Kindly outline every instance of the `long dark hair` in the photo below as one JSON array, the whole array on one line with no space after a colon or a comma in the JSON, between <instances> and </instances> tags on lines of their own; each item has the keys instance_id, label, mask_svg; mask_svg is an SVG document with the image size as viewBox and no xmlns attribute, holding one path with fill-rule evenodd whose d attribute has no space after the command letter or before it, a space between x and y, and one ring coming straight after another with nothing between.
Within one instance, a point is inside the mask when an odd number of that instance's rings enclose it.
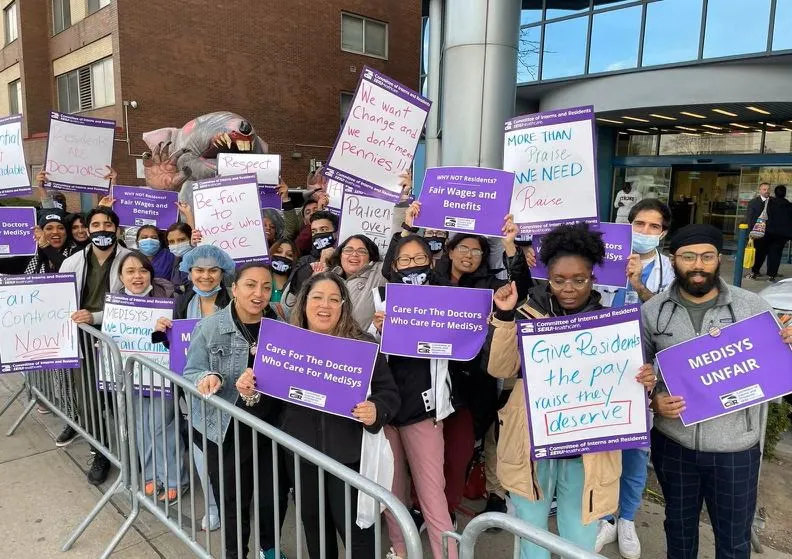
<instances>
[{"instance_id":1,"label":"long dark hair","mask_svg":"<svg viewBox=\"0 0 792 559\"><path fill-rule=\"evenodd\" d=\"M344 240L336 249L331 260L331 266L339 266L341 262L341 253L351 240L357 240L361 241L368 253L370 263L380 261L379 247L367 236L363 234L355 234Z\"/></svg>"},{"instance_id":2,"label":"long dark hair","mask_svg":"<svg viewBox=\"0 0 792 559\"><path fill-rule=\"evenodd\" d=\"M331 272L323 272L312 276L304 283L298 295L290 317L290 323L304 329L309 329L306 311L308 297L315 285L322 281L331 281L337 285L343 301L339 320L331 335L338 337L369 341L373 341L372 337L361 329L354 317L350 295L343 280L337 275Z\"/></svg>"},{"instance_id":3,"label":"long dark hair","mask_svg":"<svg viewBox=\"0 0 792 559\"><path fill-rule=\"evenodd\" d=\"M141 235L143 231L148 230L152 230L157 234L157 238L160 242L160 249L164 248L167 249L167 240L164 236L162 232L156 226L152 225L142 225L136 233L136 241L139 241Z\"/></svg>"}]
</instances>

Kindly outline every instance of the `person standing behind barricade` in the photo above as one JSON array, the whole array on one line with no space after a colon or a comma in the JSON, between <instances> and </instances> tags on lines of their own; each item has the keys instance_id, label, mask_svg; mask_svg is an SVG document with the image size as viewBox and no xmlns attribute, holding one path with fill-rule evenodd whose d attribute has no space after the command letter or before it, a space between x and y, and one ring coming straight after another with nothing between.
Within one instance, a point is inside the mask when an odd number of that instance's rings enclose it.
<instances>
[{"instance_id":1,"label":"person standing behind barricade","mask_svg":"<svg viewBox=\"0 0 792 559\"><path fill-rule=\"evenodd\" d=\"M119 272L120 259L130 251L118 243L119 217L108 207L97 207L90 211L87 216L91 244L84 249L68 257L61 266L60 272L76 274L78 310L71 317L74 322L91 325L100 330L106 294L118 292L122 287ZM73 379L73 390L75 395L86 394L82 409L77 410L85 429L90 432L94 425L98 425L101 432L105 430L105 425L102 416L104 400L98 393L92 397L87 392L97 389L96 364L90 355L84 355L83 368ZM106 480L111 466L109 460L100 452L94 449L95 453L87 478L90 484L99 485ZM108 440L108 434L97 433L90 433L99 440Z\"/></svg>"},{"instance_id":2,"label":"person standing behind barricade","mask_svg":"<svg viewBox=\"0 0 792 559\"><path fill-rule=\"evenodd\" d=\"M302 220L302 224L298 233L294 239L301 254L306 254L312 251L313 234L311 226L311 217L313 213L324 210L329 202L329 198L326 193L320 190L316 190L305 196L302 208L300 208L299 213Z\"/></svg>"},{"instance_id":3,"label":"person standing behind barricade","mask_svg":"<svg viewBox=\"0 0 792 559\"><path fill-rule=\"evenodd\" d=\"M175 258L174 269L171 281L174 285L178 293L183 293L186 286L189 282L188 274L184 273L179 269L182 259L186 253L193 249L190 240L191 240L193 228L187 223L183 222L175 222L168 227L165 231L165 238L167 242L167 247L169 251Z\"/></svg>"},{"instance_id":4,"label":"person standing behind barricade","mask_svg":"<svg viewBox=\"0 0 792 559\"><path fill-rule=\"evenodd\" d=\"M90 244L88 228L84 213L71 213L66 216L64 223L66 227L68 243L72 246L72 252L83 249Z\"/></svg>"},{"instance_id":5,"label":"person standing behind barricade","mask_svg":"<svg viewBox=\"0 0 792 559\"><path fill-rule=\"evenodd\" d=\"M282 239L276 242L269 247L269 251L271 262L271 269L273 273L273 290L271 298L271 304L280 304L284 290L289 277L295 266L300 254L294 241ZM279 313L280 317L286 316Z\"/></svg>"},{"instance_id":6,"label":"person standing behind barricade","mask_svg":"<svg viewBox=\"0 0 792 559\"><path fill-rule=\"evenodd\" d=\"M177 297L173 315L173 319L199 319L211 316L231 303L231 296L224 285L230 284L235 272L235 263L227 253L215 245L200 245L182 256L180 264L180 271L188 275L189 281L184 293ZM194 440L193 449L193 460L201 482L208 505L206 513L202 520L202 530L217 530L220 526L220 515L210 480L204 479L205 463L202 444ZM172 321L164 317L159 319L152 334L152 342L169 344L165 333L172 326ZM186 420L182 425L187 426Z\"/></svg>"},{"instance_id":7,"label":"person standing behind barricade","mask_svg":"<svg viewBox=\"0 0 792 559\"><path fill-rule=\"evenodd\" d=\"M283 404L279 400L258 394L251 396L240 396L238 380L251 378L262 317L277 319L269 305L272 287L272 273L265 264L249 263L238 268L232 288L233 300L227 307L202 320L193 331L183 377L194 384L203 396L214 395L270 424L278 425ZM231 417L211 407L211 398L206 404L206 417L199 402L190 397L196 440L201 442L206 436L208 468L216 503L224 499L225 517L221 520L225 531L225 558L247 558L251 528L251 509L254 485L254 462L258 467L259 531L263 558L275 559L275 503L277 498L279 510L278 526L282 527L287 505L289 484L281 483L275 492L272 486L274 471L271 446L264 441L258 443L257 455L253 455L252 430L240 422L238 440L231 425ZM278 472L284 472L284 454L279 447L278 458ZM240 496L236 492L236 470L240 473ZM236 516L237 498L241 499L241 519ZM241 542L237 540L237 522L241 525ZM219 453L223 455L223 471L220 471ZM235 465L236 448L241 462Z\"/></svg>"},{"instance_id":8,"label":"person standing behind barricade","mask_svg":"<svg viewBox=\"0 0 792 559\"><path fill-rule=\"evenodd\" d=\"M557 496L557 515L559 535L585 550L593 551L596 543L598 520L616 511L618 503L618 481L621 471L621 452L617 451L589 453L576 457L532 461L523 383L517 381L505 407L499 411L500 429L497 471L502 485L508 490L518 518L546 531L553 494ZM602 309L599 292L593 291L593 266L604 261L605 249L600 233L590 231L586 225L561 225L544 236L539 257L549 271L549 284L534 287L530 292L528 302L517 310L518 293L514 281L495 292L494 302L497 309L490 321L489 343L485 345L489 374L500 378L510 378L520 374L520 359L515 318L528 319L550 316L563 316ZM521 559L549 559L550 552L524 540L521 544ZM645 364L637 372L636 380L651 390L656 380L651 365Z\"/></svg>"},{"instance_id":9,"label":"person standing behind barricade","mask_svg":"<svg viewBox=\"0 0 792 559\"><path fill-rule=\"evenodd\" d=\"M271 208L265 208L262 212L264 228L268 245L271 247L275 243L282 240L294 241L298 234L300 229L300 224L292 202L291 201L287 185L283 181L276 187L281 200L281 211Z\"/></svg>"},{"instance_id":10,"label":"person standing behind barricade","mask_svg":"<svg viewBox=\"0 0 792 559\"><path fill-rule=\"evenodd\" d=\"M167 237L153 225L144 225L137 230L136 237L137 249L149 258L155 271L155 277L164 279L175 285L180 285L182 279L179 272L179 263L178 259L169 249Z\"/></svg>"},{"instance_id":11,"label":"person standing behind barricade","mask_svg":"<svg viewBox=\"0 0 792 559\"><path fill-rule=\"evenodd\" d=\"M371 381L370 394L366 400L357 404L351 412L360 422L286 402L280 426L283 431L356 471L360 469L363 429L376 434L395 416L400 404L399 393L385 357L378 355ZM350 294L339 276L329 272L315 274L303 286L291 315L291 324L310 331L348 339L374 341L372 337L364 332L354 318ZM301 515L310 559L321 558L319 486L317 466L302 460L300 464L301 498ZM339 557L335 532L340 534L342 541L346 541L345 482L336 477L324 472L325 543L324 550L327 559ZM355 488L351 488L350 503L351 531L350 538L352 559L368 559L375 556L375 536L373 527L363 530L356 525L358 493ZM242 396L252 393L256 378L251 374L238 382ZM286 462L292 485L297 482L293 458Z\"/></svg>"}]
</instances>

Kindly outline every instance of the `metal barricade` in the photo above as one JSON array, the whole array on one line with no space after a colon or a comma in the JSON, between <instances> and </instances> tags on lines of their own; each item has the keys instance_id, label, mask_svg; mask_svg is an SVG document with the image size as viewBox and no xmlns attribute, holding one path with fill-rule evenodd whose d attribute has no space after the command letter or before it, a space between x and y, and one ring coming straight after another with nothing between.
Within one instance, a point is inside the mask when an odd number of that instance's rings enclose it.
<instances>
[{"instance_id":1,"label":"metal barricade","mask_svg":"<svg viewBox=\"0 0 792 559\"><path fill-rule=\"evenodd\" d=\"M74 430L91 445L93 452L102 454L120 473L92 510L75 530L61 549L68 551L115 494L127 492L130 481L126 399L124 395L126 389L120 352L115 342L109 337L91 326L80 324L79 328L81 368L25 372L25 384L1 410L6 411L14 400L26 390L30 396L30 400L22 413L7 432L7 436L11 436L37 404L46 408ZM121 537L117 537L102 557L108 556ZM118 531L122 535L129 526L125 525ZM101 384L101 379L113 379Z\"/></svg>"},{"instance_id":2,"label":"metal barricade","mask_svg":"<svg viewBox=\"0 0 792 559\"><path fill-rule=\"evenodd\" d=\"M318 514L320 555L311 559L326 559L326 544L335 549L336 533L329 515L340 514L338 510L326 504L328 495L333 494L333 504L343 500L343 545L346 557L351 559L353 530L356 526L352 502L355 492L364 493L391 511L401 528L410 559L422 559L422 547L419 533L406 507L389 491L351 469L256 417L216 396L204 398L191 382L149 359L132 355L126 359L128 424L133 505L125 530L143 509L151 513L199 557L227 556L245 557L249 539L251 556L257 559L267 550L262 541L268 537L277 558L282 550L281 527L292 495L296 521L295 540L290 557L304 558L302 521L305 504L318 504L318 511L311 510L309 514ZM210 492L215 498L221 525L219 535L206 530L200 535L198 516L211 512ZM226 416L231 423L220 446L206 439L208 417L219 421ZM376 513L373 528L375 557L383 557L382 516ZM195 426L191 410L196 405L201 411L201 422ZM166 480L161 490L157 486L158 475ZM186 406L186 416L182 416L182 406ZM140 468L134 463L137 453ZM364 537L372 537L369 530Z\"/></svg>"}]
</instances>

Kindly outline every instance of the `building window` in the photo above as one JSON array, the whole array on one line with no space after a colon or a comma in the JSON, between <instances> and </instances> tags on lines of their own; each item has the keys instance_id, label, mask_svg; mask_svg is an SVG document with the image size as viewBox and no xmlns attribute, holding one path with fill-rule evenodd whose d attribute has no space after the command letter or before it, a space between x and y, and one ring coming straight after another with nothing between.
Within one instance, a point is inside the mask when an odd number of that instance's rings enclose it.
<instances>
[{"instance_id":1,"label":"building window","mask_svg":"<svg viewBox=\"0 0 792 559\"><path fill-rule=\"evenodd\" d=\"M655 2L647 5L642 67L694 60L698 58L699 43L703 2L687 0L665 0L661 2Z\"/></svg>"},{"instance_id":2,"label":"building window","mask_svg":"<svg viewBox=\"0 0 792 559\"><path fill-rule=\"evenodd\" d=\"M14 41L18 38L18 15L16 2L13 2L4 9L5 43L6 45Z\"/></svg>"},{"instance_id":3,"label":"building window","mask_svg":"<svg viewBox=\"0 0 792 559\"><path fill-rule=\"evenodd\" d=\"M53 26L54 34L57 34L71 26L70 0L53 0Z\"/></svg>"},{"instance_id":4,"label":"building window","mask_svg":"<svg viewBox=\"0 0 792 559\"><path fill-rule=\"evenodd\" d=\"M574 19L560 21L546 25L545 30L543 61L541 76L543 80L576 76L584 73L588 30L588 17L579 17Z\"/></svg>"},{"instance_id":5,"label":"building window","mask_svg":"<svg viewBox=\"0 0 792 559\"><path fill-rule=\"evenodd\" d=\"M22 102L21 81L18 79L8 84L9 104L9 110L10 114L21 114Z\"/></svg>"},{"instance_id":6,"label":"building window","mask_svg":"<svg viewBox=\"0 0 792 559\"><path fill-rule=\"evenodd\" d=\"M110 0L87 0L87 13L90 15L104 7L110 5Z\"/></svg>"},{"instance_id":7,"label":"building window","mask_svg":"<svg viewBox=\"0 0 792 559\"><path fill-rule=\"evenodd\" d=\"M115 104L115 100L112 56L102 60L61 75L57 77L58 101L59 111L69 113L76 113Z\"/></svg>"},{"instance_id":8,"label":"building window","mask_svg":"<svg viewBox=\"0 0 792 559\"><path fill-rule=\"evenodd\" d=\"M763 52L767 50L767 43L771 4L770 0L710 0L707 5L703 59ZM735 33L735 22L739 22L739 33Z\"/></svg>"},{"instance_id":9,"label":"building window","mask_svg":"<svg viewBox=\"0 0 792 559\"><path fill-rule=\"evenodd\" d=\"M792 35L788 31L792 23L792 0L778 0L776 6L774 29L773 45L772 46L773 50L785 50L792 49Z\"/></svg>"},{"instance_id":10,"label":"building window","mask_svg":"<svg viewBox=\"0 0 792 559\"><path fill-rule=\"evenodd\" d=\"M342 13L342 29L341 36L342 50L381 58L387 58L387 49L388 45L387 36L388 27L385 23L354 15Z\"/></svg>"},{"instance_id":11,"label":"building window","mask_svg":"<svg viewBox=\"0 0 792 559\"><path fill-rule=\"evenodd\" d=\"M607 72L635 68L637 64L642 13L642 6L634 7L594 14L592 26L589 66L589 73Z\"/></svg>"},{"instance_id":12,"label":"building window","mask_svg":"<svg viewBox=\"0 0 792 559\"><path fill-rule=\"evenodd\" d=\"M340 117L341 125L343 126L353 102L354 98L354 93L342 92L340 95Z\"/></svg>"}]
</instances>

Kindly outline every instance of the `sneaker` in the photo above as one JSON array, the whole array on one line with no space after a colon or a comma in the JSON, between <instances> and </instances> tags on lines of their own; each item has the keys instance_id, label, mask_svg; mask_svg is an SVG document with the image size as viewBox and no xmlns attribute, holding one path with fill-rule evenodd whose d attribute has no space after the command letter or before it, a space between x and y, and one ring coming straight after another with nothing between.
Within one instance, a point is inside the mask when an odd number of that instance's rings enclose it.
<instances>
[{"instance_id":1,"label":"sneaker","mask_svg":"<svg viewBox=\"0 0 792 559\"><path fill-rule=\"evenodd\" d=\"M777 276L770 276L767 281L771 283L775 283L778 281Z\"/></svg>"},{"instance_id":2,"label":"sneaker","mask_svg":"<svg viewBox=\"0 0 792 559\"><path fill-rule=\"evenodd\" d=\"M618 519L618 536L619 552L624 559L640 559L641 555L641 546L636 531L634 522L623 519Z\"/></svg>"},{"instance_id":3,"label":"sneaker","mask_svg":"<svg viewBox=\"0 0 792 559\"><path fill-rule=\"evenodd\" d=\"M391 547L389 551L386 555L386 559L402 559L400 556L396 555L395 550Z\"/></svg>"},{"instance_id":4,"label":"sneaker","mask_svg":"<svg viewBox=\"0 0 792 559\"><path fill-rule=\"evenodd\" d=\"M39 404L38 406L37 404L37 412L42 415L47 415L53 413L47 408Z\"/></svg>"},{"instance_id":5,"label":"sneaker","mask_svg":"<svg viewBox=\"0 0 792 559\"><path fill-rule=\"evenodd\" d=\"M68 425L66 425L60 434L55 440L56 447L64 447L70 444L79 436L75 429Z\"/></svg>"},{"instance_id":6,"label":"sneaker","mask_svg":"<svg viewBox=\"0 0 792 559\"><path fill-rule=\"evenodd\" d=\"M607 520L599 520L598 530L595 547L595 553L600 553L603 547L608 544L615 542L618 536L617 526L613 523Z\"/></svg>"},{"instance_id":7,"label":"sneaker","mask_svg":"<svg viewBox=\"0 0 792 559\"><path fill-rule=\"evenodd\" d=\"M424 532L426 529L426 525L424 517L421 510L413 507L409 511L410 515L419 531L419 534Z\"/></svg>"},{"instance_id":8,"label":"sneaker","mask_svg":"<svg viewBox=\"0 0 792 559\"><path fill-rule=\"evenodd\" d=\"M557 512L557 500L555 496L554 496L552 502L551 500L551 504L548 516L551 517L556 516Z\"/></svg>"},{"instance_id":9,"label":"sneaker","mask_svg":"<svg viewBox=\"0 0 792 559\"><path fill-rule=\"evenodd\" d=\"M111 466L110 461L101 453L96 453L92 461L91 467L87 475L87 479L90 484L97 486L105 482L108 476Z\"/></svg>"},{"instance_id":10,"label":"sneaker","mask_svg":"<svg viewBox=\"0 0 792 559\"><path fill-rule=\"evenodd\" d=\"M219 529L221 525L219 515L210 513L202 518L201 525L203 531L215 531Z\"/></svg>"},{"instance_id":11,"label":"sneaker","mask_svg":"<svg viewBox=\"0 0 792 559\"><path fill-rule=\"evenodd\" d=\"M274 548L273 548L266 551L260 550L259 559L288 559L282 551L278 556Z\"/></svg>"},{"instance_id":12,"label":"sneaker","mask_svg":"<svg viewBox=\"0 0 792 559\"><path fill-rule=\"evenodd\" d=\"M497 494L493 493L489 495L486 505L481 514L490 512L507 513L507 507L505 499L500 498ZM497 533L501 532L501 528L494 527L486 530L487 533Z\"/></svg>"},{"instance_id":13,"label":"sneaker","mask_svg":"<svg viewBox=\"0 0 792 559\"><path fill-rule=\"evenodd\" d=\"M150 481L145 483L144 490L144 494L147 496L152 496L157 492L159 492L159 488L155 482L154 481Z\"/></svg>"}]
</instances>

